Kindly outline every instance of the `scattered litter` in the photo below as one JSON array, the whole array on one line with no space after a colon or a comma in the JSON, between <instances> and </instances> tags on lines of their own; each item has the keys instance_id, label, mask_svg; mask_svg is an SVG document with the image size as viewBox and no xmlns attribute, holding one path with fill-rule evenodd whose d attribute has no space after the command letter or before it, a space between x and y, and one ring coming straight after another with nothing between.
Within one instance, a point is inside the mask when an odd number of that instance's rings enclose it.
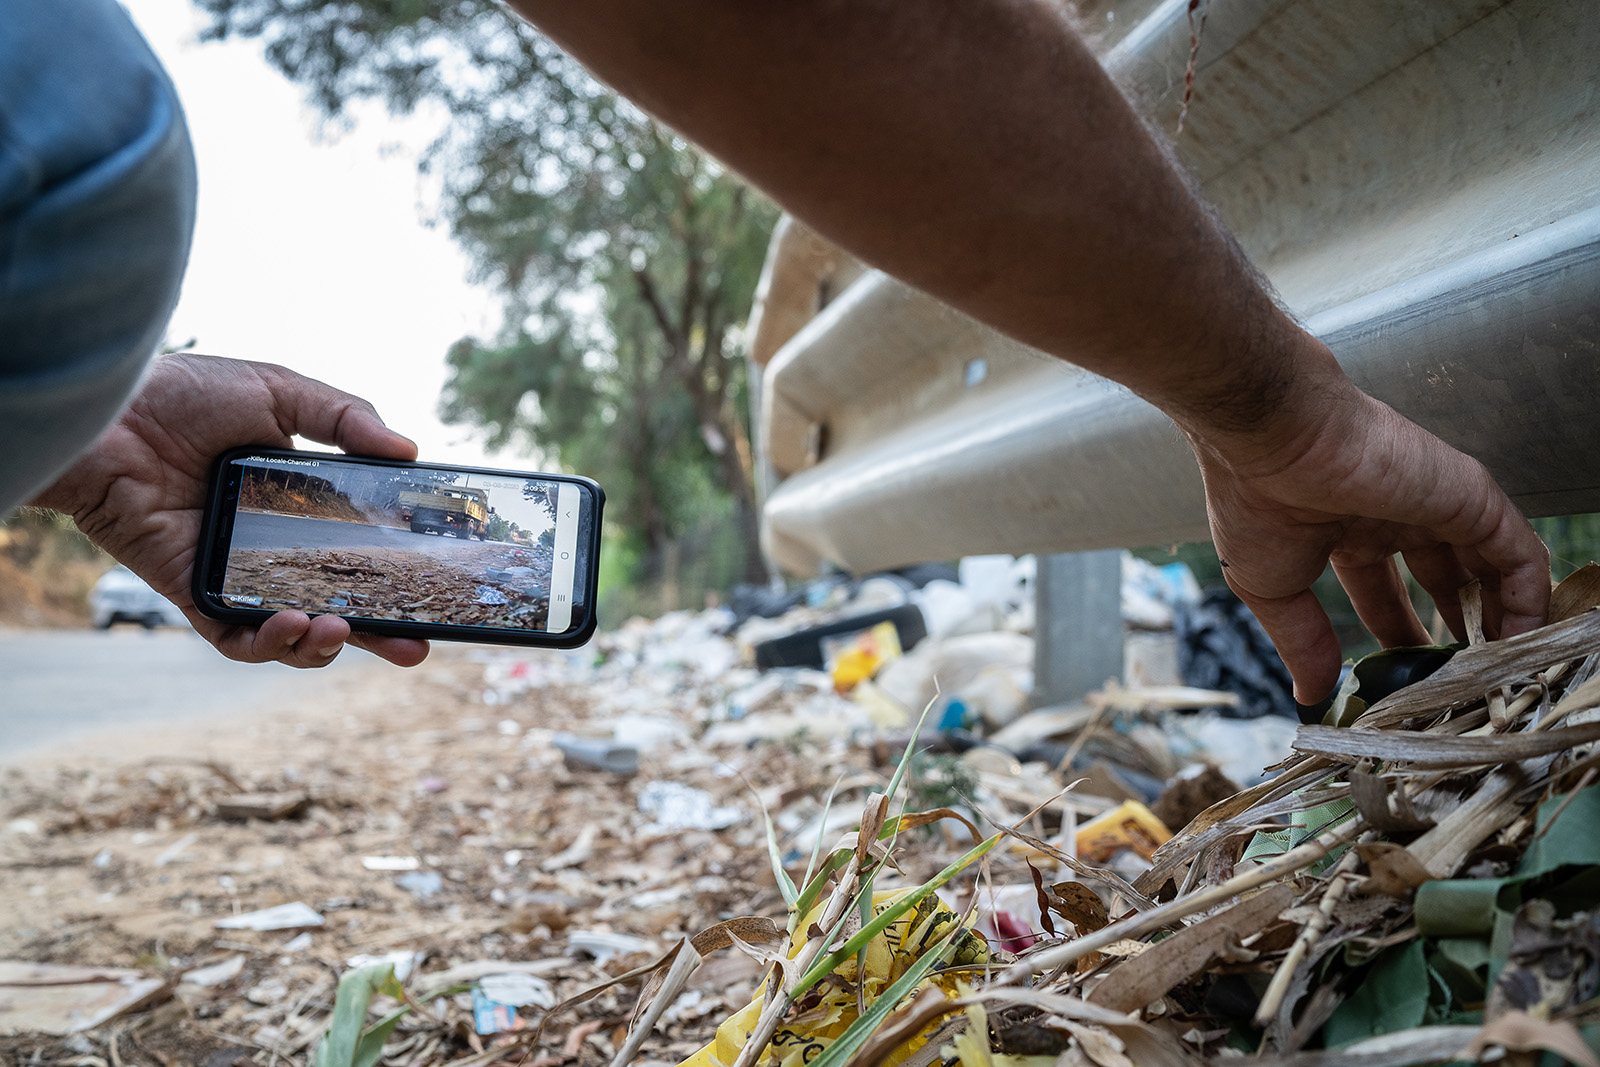
<instances>
[{"instance_id":1,"label":"scattered litter","mask_svg":"<svg viewBox=\"0 0 1600 1067\"><path fill-rule=\"evenodd\" d=\"M1270 1067L1446 1061L1466 1050L1547 1049L1592 1067L1582 1043L1600 1020L1593 989L1600 792L1600 616L1584 614L1600 594L1558 589L1550 627L1512 640L1473 644L1409 689L1378 693L1368 664L1328 716L1356 727L1299 726L1286 715L1234 718L1246 695L1183 685L1149 653L1136 684L1110 685L1073 705L1028 711L1031 653L1025 561L993 560L937 576L824 579L796 591L771 619L716 609L631 620L577 651L441 649L402 684L374 676L321 709L290 710L228 763L173 760L14 773L0 795L9 908L0 948L7 957L121 961L136 944L194 1014L159 1012L71 1037L0 1040L0 1061L133 1063L128 1036L146 1058L189 1062L195 1026L265 1061L302 1062L371 1028L375 1059L425 1067L557 1056L574 1063L731 1064L752 1040L790 1060L1008 1067L1222 1063L1245 1045ZM930 635L840 697L833 676L812 667L754 668L757 644L879 611L918 610ZM264 938L207 931L207 916L281 900L291 890L318 907ZM1181 617L1189 593L1160 567L1134 576L1148 603L1123 606L1132 626ZM216 818L230 798L297 793L318 798L302 819L244 825ZM634 748L631 783L573 762L560 741ZM933 888L884 929L867 930L851 901ZM142 858L193 834L178 862L153 871ZM937 675L939 692L911 756L910 736ZM773 986L770 965L788 950L795 960ZM1174 631L1134 631L1162 641L1176 659ZM784 1003L804 975L817 983Z\"/></svg>"},{"instance_id":2,"label":"scattered litter","mask_svg":"<svg viewBox=\"0 0 1600 1067\"><path fill-rule=\"evenodd\" d=\"M385 964L391 966L396 980L404 982L409 978L413 971L425 958L425 953L408 950L395 950L390 952L376 955L360 954L350 957L346 961L346 966L354 969L376 964Z\"/></svg>"},{"instance_id":3,"label":"scattered litter","mask_svg":"<svg viewBox=\"0 0 1600 1067\"><path fill-rule=\"evenodd\" d=\"M1076 844L1078 859L1103 866L1119 852L1129 850L1148 862L1160 846L1171 838L1171 831L1142 804L1134 800L1125 800L1116 807L1079 826L1076 833Z\"/></svg>"},{"instance_id":4,"label":"scattered litter","mask_svg":"<svg viewBox=\"0 0 1600 1067\"><path fill-rule=\"evenodd\" d=\"M283 977L273 976L267 978L248 989L244 995L249 1002L261 1006L275 1005L289 996L289 989L287 981Z\"/></svg>"},{"instance_id":5,"label":"scattered litter","mask_svg":"<svg viewBox=\"0 0 1600 1067\"><path fill-rule=\"evenodd\" d=\"M200 837L196 832L184 835L154 858L153 863L155 867L163 867L179 860L183 855Z\"/></svg>"},{"instance_id":6,"label":"scattered litter","mask_svg":"<svg viewBox=\"0 0 1600 1067\"><path fill-rule=\"evenodd\" d=\"M238 954L210 966L192 969L183 973L181 983L201 987L212 987L219 986L238 976L243 970L246 958L243 954Z\"/></svg>"},{"instance_id":7,"label":"scattered litter","mask_svg":"<svg viewBox=\"0 0 1600 1067\"><path fill-rule=\"evenodd\" d=\"M739 808L731 806L716 806L709 792L674 782L652 781L639 791L638 809L653 820L644 829L646 833L663 833L686 829L707 830L721 830L744 821L745 815Z\"/></svg>"},{"instance_id":8,"label":"scattered litter","mask_svg":"<svg viewBox=\"0 0 1600 1067\"><path fill-rule=\"evenodd\" d=\"M304 811L311 801L305 792L286 792L282 793L258 793L240 794L220 800L216 803L216 814L220 819L236 821L255 819L274 821L292 817Z\"/></svg>"},{"instance_id":9,"label":"scattered litter","mask_svg":"<svg viewBox=\"0 0 1600 1067\"><path fill-rule=\"evenodd\" d=\"M270 931L322 927L325 922L324 918L308 905L297 901L217 920L213 924L215 928L237 930Z\"/></svg>"},{"instance_id":10,"label":"scattered litter","mask_svg":"<svg viewBox=\"0 0 1600 1067\"><path fill-rule=\"evenodd\" d=\"M598 827L591 822L582 826L572 843L565 849L541 862L538 868L543 872L550 873L578 866L588 861L593 856L593 845L598 835Z\"/></svg>"},{"instance_id":11,"label":"scattered litter","mask_svg":"<svg viewBox=\"0 0 1600 1067\"><path fill-rule=\"evenodd\" d=\"M165 998L169 990L164 979L149 977L138 971L0 960L0 1034L31 1032L50 1034L70 1034L90 1030L124 1013Z\"/></svg>"},{"instance_id":12,"label":"scattered litter","mask_svg":"<svg viewBox=\"0 0 1600 1067\"><path fill-rule=\"evenodd\" d=\"M603 965L613 958L652 952L656 946L645 939L625 934L594 930L575 930L568 933L568 953L583 953L591 957L599 964Z\"/></svg>"},{"instance_id":13,"label":"scattered litter","mask_svg":"<svg viewBox=\"0 0 1600 1067\"><path fill-rule=\"evenodd\" d=\"M557 1002L555 991L548 981L531 974L516 972L503 972L484 976L479 981L478 986L486 996L494 1001L516 1007L536 1006L542 1008L552 1008Z\"/></svg>"},{"instance_id":14,"label":"scattered litter","mask_svg":"<svg viewBox=\"0 0 1600 1067\"><path fill-rule=\"evenodd\" d=\"M524 1029L527 1024L518 1014L516 1005L496 1001L479 987L472 990L472 1000L474 1027L477 1034L486 1036Z\"/></svg>"},{"instance_id":15,"label":"scattered litter","mask_svg":"<svg viewBox=\"0 0 1600 1067\"><path fill-rule=\"evenodd\" d=\"M282 953L297 953L310 948L314 942L312 935L308 930L295 935L283 944L278 951Z\"/></svg>"},{"instance_id":16,"label":"scattered litter","mask_svg":"<svg viewBox=\"0 0 1600 1067\"><path fill-rule=\"evenodd\" d=\"M855 634L824 637L820 640L825 668L833 679L836 691L842 694L854 689L858 684L871 678L887 663L901 657L902 650L897 629L892 622L883 622Z\"/></svg>"},{"instance_id":17,"label":"scattered litter","mask_svg":"<svg viewBox=\"0 0 1600 1067\"><path fill-rule=\"evenodd\" d=\"M504 605L510 602L501 591L490 586L480 585L476 587L476 603L487 605Z\"/></svg>"},{"instance_id":18,"label":"scattered litter","mask_svg":"<svg viewBox=\"0 0 1600 1067\"><path fill-rule=\"evenodd\" d=\"M395 880L395 884L409 893L418 901L427 901L443 891L443 875L437 871L412 871L399 875Z\"/></svg>"},{"instance_id":19,"label":"scattered litter","mask_svg":"<svg viewBox=\"0 0 1600 1067\"><path fill-rule=\"evenodd\" d=\"M619 775L632 775L637 772L639 752L638 747L607 739L580 737L570 734L556 734L551 743L562 753L565 766L571 771L597 770Z\"/></svg>"}]
</instances>

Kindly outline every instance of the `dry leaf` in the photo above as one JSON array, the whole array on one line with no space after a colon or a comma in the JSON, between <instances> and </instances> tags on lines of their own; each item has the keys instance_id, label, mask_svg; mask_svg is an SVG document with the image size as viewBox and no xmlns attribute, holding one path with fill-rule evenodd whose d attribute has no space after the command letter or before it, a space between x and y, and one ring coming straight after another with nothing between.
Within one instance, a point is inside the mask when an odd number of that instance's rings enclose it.
<instances>
[{"instance_id":1,"label":"dry leaf","mask_svg":"<svg viewBox=\"0 0 1600 1067\"><path fill-rule=\"evenodd\" d=\"M1292 886L1277 884L1152 945L1147 951L1120 964L1090 993L1089 1002L1117 1011L1128 1012L1141 1009L1216 960L1236 949L1240 941L1261 931L1292 903L1296 895Z\"/></svg>"},{"instance_id":2,"label":"dry leaf","mask_svg":"<svg viewBox=\"0 0 1600 1067\"><path fill-rule=\"evenodd\" d=\"M1513 1051L1547 1050L1580 1067L1600 1067L1600 1060L1584 1041L1576 1026L1569 1021L1538 1020L1520 1011L1511 1011L1485 1024L1480 1032L1461 1053L1461 1057L1479 1060L1488 1047L1497 1046Z\"/></svg>"},{"instance_id":3,"label":"dry leaf","mask_svg":"<svg viewBox=\"0 0 1600 1067\"><path fill-rule=\"evenodd\" d=\"M787 941L789 935L769 918L760 916L742 916L719 923L694 936L691 943L696 952L703 956L740 942L751 944Z\"/></svg>"},{"instance_id":4,"label":"dry leaf","mask_svg":"<svg viewBox=\"0 0 1600 1067\"><path fill-rule=\"evenodd\" d=\"M1091 933L1105 926L1110 921L1108 911L1099 896L1087 886L1075 881L1053 883L1045 892L1049 909L1071 923L1079 936Z\"/></svg>"},{"instance_id":5,"label":"dry leaf","mask_svg":"<svg viewBox=\"0 0 1600 1067\"><path fill-rule=\"evenodd\" d=\"M1352 801L1374 830L1384 833L1406 832L1425 829L1432 825L1432 821L1419 818L1405 790L1392 788L1395 780L1364 771L1353 767L1348 775Z\"/></svg>"},{"instance_id":6,"label":"dry leaf","mask_svg":"<svg viewBox=\"0 0 1600 1067\"><path fill-rule=\"evenodd\" d=\"M1367 758L1406 762L1417 768L1451 768L1509 763L1547 755L1600 739L1600 722L1554 730L1474 737L1458 737L1393 730L1300 726L1293 746L1298 750L1350 761Z\"/></svg>"},{"instance_id":7,"label":"dry leaf","mask_svg":"<svg viewBox=\"0 0 1600 1067\"><path fill-rule=\"evenodd\" d=\"M1062 1026L1075 1038L1086 1055L1102 1067L1136 1067L1135 1062L1126 1055L1126 1043L1108 1030L1062 1019Z\"/></svg>"},{"instance_id":8,"label":"dry leaf","mask_svg":"<svg viewBox=\"0 0 1600 1067\"><path fill-rule=\"evenodd\" d=\"M1564 621L1596 607L1600 607L1600 564L1590 562L1566 578L1552 591L1548 621L1555 623Z\"/></svg>"},{"instance_id":9,"label":"dry leaf","mask_svg":"<svg viewBox=\"0 0 1600 1067\"><path fill-rule=\"evenodd\" d=\"M1417 887L1432 878L1425 866L1405 847L1389 842L1356 843L1355 849L1368 866L1369 874L1354 890L1359 895L1382 895L1402 900L1408 899Z\"/></svg>"},{"instance_id":10,"label":"dry leaf","mask_svg":"<svg viewBox=\"0 0 1600 1067\"><path fill-rule=\"evenodd\" d=\"M1356 727L1373 728L1392 726L1419 715L1436 714L1482 700L1487 692L1526 678L1554 664L1587 654L1600 646L1600 612L1588 612L1516 637L1506 638L1462 650L1434 674L1377 702L1357 720Z\"/></svg>"}]
</instances>

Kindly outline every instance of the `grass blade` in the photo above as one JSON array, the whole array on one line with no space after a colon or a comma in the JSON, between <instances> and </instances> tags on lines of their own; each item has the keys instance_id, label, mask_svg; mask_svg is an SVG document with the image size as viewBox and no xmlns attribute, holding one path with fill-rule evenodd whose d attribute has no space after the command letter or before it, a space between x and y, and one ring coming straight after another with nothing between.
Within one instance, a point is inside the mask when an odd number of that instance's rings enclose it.
<instances>
[{"instance_id":1,"label":"grass blade","mask_svg":"<svg viewBox=\"0 0 1600 1067\"><path fill-rule=\"evenodd\" d=\"M947 962L953 950L955 936L965 929L961 924L955 924L941 938L928 948L908 970L887 989L807 1067L838 1067L849 1059L895 1009L903 998L913 990L933 968Z\"/></svg>"},{"instance_id":2,"label":"grass blade","mask_svg":"<svg viewBox=\"0 0 1600 1067\"><path fill-rule=\"evenodd\" d=\"M810 886L818 862L821 856L826 833L827 822L835 796L842 778L836 778L825 801L819 821L819 827L816 841L809 859L805 875L801 883Z\"/></svg>"},{"instance_id":3,"label":"grass blade","mask_svg":"<svg viewBox=\"0 0 1600 1067\"><path fill-rule=\"evenodd\" d=\"M409 1008L403 1008L369 1030L364 1026L372 999L379 994L400 998L404 996L403 988L395 977L393 963L374 963L345 972L338 983L332 1020L318 1047L313 1061L314 1067L368 1067L375 1062L389 1033ZM382 1031L375 1044L367 1038L369 1034L377 1034L381 1027Z\"/></svg>"},{"instance_id":4,"label":"grass blade","mask_svg":"<svg viewBox=\"0 0 1600 1067\"><path fill-rule=\"evenodd\" d=\"M799 980L789 995L792 999L797 999L846 959L855 954L905 912L915 906L995 847L1003 838L1004 834L994 834L954 861L933 878L889 905L871 921L867 923L838 950L818 959Z\"/></svg>"}]
</instances>

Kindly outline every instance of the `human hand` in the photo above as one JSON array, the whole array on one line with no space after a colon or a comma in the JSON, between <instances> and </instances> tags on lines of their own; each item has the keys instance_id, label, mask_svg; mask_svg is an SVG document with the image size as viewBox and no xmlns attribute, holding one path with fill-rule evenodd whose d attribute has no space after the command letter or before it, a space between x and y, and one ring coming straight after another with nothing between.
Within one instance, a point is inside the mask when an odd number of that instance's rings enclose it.
<instances>
[{"instance_id":1,"label":"human hand","mask_svg":"<svg viewBox=\"0 0 1600 1067\"><path fill-rule=\"evenodd\" d=\"M249 662L279 661L297 667L321 667L331 662L348 642L400 666L413 666L426 658L428 641L352 634L348 622L336 616L281 610L256 628L221 623L200 615L191 598L191 578L212 460L224 450L239 445L290 447L295 434L354 453L405 460L416 458L415 443L386 428L372 406L364 400L278 366L182 353L158 359L131 405L74 466L32 504L69 513L85 534L183 610L195 629L228 658Z\"/></svg>"},{"instance_id":2,"label":"human hand","mask_svg":"<svg viewBox=\"0 0 1600 1067\"><path fill-rule=\"evenodd\" d=\"M1204 475L1210 524L1225 578L1270 634L1294 680L1297 702L1310 705L1333 691L1342 659L1334 629L1310 588L1330 562L1364 625L1385 648L1432 643L1410 602L1394 558L1399 553L1459 639L1465 633L1458 590L1473 578L1482 580L1484 628L1490 638L1527 632L1543 623L1550 597L1548 549L1482 465L1355 388L1319 343L1305 339L1321 351L1307 359L1288 401L1259 432L1211 434L1184 423Z\"/></svg>"}]
</instances>

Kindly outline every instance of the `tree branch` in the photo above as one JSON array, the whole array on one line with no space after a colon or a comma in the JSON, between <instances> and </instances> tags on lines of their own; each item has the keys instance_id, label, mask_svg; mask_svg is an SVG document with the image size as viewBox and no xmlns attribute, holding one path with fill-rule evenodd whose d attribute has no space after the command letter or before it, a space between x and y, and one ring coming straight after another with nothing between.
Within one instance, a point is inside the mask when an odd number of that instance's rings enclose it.
<instances>
[{"instance_id":1,"label":"tree branch","mask_svg":"<svg viewBox=\"0 0 1600 1067\"><path fill-rule=\"evenodd\" d=\"M682 333L673 323L660 297L658 288L647 266L633 270L633 275L641 298L649 309L675 361L682 358Z\"/></svg>"}]
</instances>

